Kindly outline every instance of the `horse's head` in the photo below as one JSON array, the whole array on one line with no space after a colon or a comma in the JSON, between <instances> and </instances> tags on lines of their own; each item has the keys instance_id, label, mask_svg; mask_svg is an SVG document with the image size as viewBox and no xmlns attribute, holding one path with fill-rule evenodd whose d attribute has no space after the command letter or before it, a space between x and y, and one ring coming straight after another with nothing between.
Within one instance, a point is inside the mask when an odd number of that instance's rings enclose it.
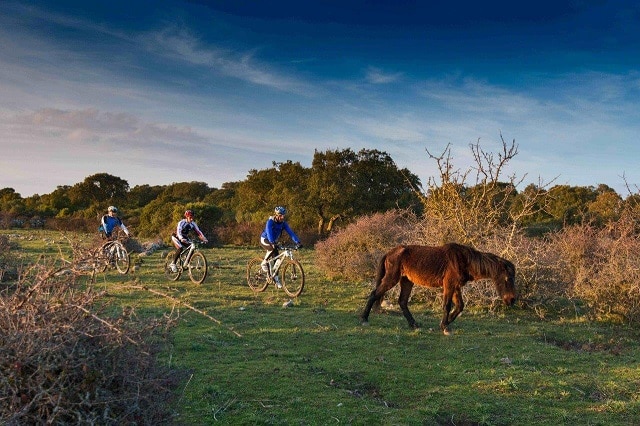
<instances>
[{"instance_id":1,"label":"horse's head","mask_svg":"<svg viewBox=\"0 0 640 426\"><path fill-rule=\"evenodd\" d=\"M510 306L514 304L516 300L515 277L515 267L512 262L505 259L501 259L503 266L503 271L494 278L497 290L506 305Z\"/></svg>"}]
</instances>

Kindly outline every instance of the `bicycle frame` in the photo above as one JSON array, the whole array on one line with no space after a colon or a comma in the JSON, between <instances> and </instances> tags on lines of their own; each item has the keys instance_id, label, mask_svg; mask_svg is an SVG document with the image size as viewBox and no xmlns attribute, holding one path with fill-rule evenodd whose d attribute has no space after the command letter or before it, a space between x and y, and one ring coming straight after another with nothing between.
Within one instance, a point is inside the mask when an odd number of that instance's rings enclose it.
<instances>
[{"instance_id":1,"label":"bicycle frame","mask_svg":"<svg viewBox=\"0 0 640 426\"><path fill-rule=\"evenodd\" d=\"M176 268L175 273L169 266L173 261L174 253L170 252L167 254L164 267L165 276L172 281L176 281L184 271L188 271L189 277L191 281L197 284L201 284L205 280L207 273L207 262L205 256L197 249L198 245L196 241L192 241L190 245L182 249L175 265Z\"/></svg>"},{"instance_id":2,"label":"bicycle frame","mask_svg":"<svg viewBox=\"0 0 640 426\"><path fill-rule=\"evenodd\" d=\"M103 245L103 249L108 255L109 260L113 260L115 258L122 258L124 255L124 248L121 243L117 240L113 240Z\"/></svg>"},{"instance_id":3,"label":"bicycle frame","mask_svg":"<svg viewBox=\"0 0 640 426\"><path fill-rule=\"evenodd\" d=\"M277 275L282 264L285 258L290 258L288 259L294 260L293 251L294 253L294 248L292 247L279 246L277 250L282 251L278 255L268 260L269 273L272 279Z\"/></svg>"},{"instance_id":4,"label":"bicycle frame","mask_svg":"<svg viewBox=\"0 0 640 426\"><path fill-rule=\"evenodd\" d=\"M181 267L184 268L188 267L189 263L190 262L193 255L193 254L197 248L196 243L195 241L192 241L190 245L187 247L182 249L179 258L181 261Z\"/></svg>"},{"instance_id":5,"label":"bicycle frame","mask_svg":"<svg viewBox=\"0 0 640 426\"><path fill-rule=\"evenodd\" d=\"M280 253L267 261L268 270L263 269L264 257L254 257L248 261L246 270L247 276L247 282L250 288L255 292L263 292L271 284L276 283L278 288L282 288L286 294L292 297L297 297L302 293L305 282L304 271L302 266L298 260L294 258L293 252L299 248L295 246L277 246Z\"/></svg>"},{"instance_id":6,"label":"bicycle frame","mask_svg":"<svg viewBox=\"0 0 640 426\"><path fill-rule=\"evenodd\" d=\"M110 264L116 267L119 273L124 274L128 272L130 265L129 253L128 252L121 241L115 238L114 240L108 241L101 246L99 256L102 260L101 261L102 265L98 266L98 270L105 271Z\"/></svg>"}]
</instances>

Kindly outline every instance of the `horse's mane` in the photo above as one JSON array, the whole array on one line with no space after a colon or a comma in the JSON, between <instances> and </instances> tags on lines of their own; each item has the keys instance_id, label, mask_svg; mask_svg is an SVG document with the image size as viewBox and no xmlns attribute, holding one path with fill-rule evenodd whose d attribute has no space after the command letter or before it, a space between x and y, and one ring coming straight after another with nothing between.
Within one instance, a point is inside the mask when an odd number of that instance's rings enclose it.
<instances>
[{"instance_id":1,"label":"horse's mane","mask_svg":"<svg viewBox=\"0 0 640 426\"><path fill-rule=\"evenodd\" d=\"M463 257L468 264L470 270L476 275L488 278L495 277L505 271L511 276L515 275L515 267L512 262L499 256L489 252L482 252L469 246L455 243L450 243L445 245L448 251L453 252L452 254L459 259L459 256Z\"/></svg>"}]
</instances>

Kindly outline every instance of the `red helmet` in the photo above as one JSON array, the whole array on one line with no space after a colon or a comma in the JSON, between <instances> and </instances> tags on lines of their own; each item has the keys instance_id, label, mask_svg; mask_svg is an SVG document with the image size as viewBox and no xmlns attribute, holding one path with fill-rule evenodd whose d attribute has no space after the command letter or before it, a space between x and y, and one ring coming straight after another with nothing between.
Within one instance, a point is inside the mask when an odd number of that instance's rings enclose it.
<instances>
[{"instance_id":1,"label":"red helmet","mask_svg":"<svg viewBox=\"0 0 640 426\"><path fill-rule=\"evenodd\" d=\"M184 214L185 218L193 218L194 216L193 211L191 210L186 210Z\"/></svg>"}]
</instances>

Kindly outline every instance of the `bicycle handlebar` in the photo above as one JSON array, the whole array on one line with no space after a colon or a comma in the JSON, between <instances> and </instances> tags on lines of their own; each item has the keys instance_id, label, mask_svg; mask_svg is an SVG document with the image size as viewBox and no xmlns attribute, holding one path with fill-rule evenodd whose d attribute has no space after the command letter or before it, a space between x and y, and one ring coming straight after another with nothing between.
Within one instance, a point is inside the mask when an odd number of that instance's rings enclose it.
<instances>
[{"instance_id":1,"label":"bicycle handlebar","mask_svg":"<svg viewBox=\"0 0 640 426\"><path fill-rule=\"evenodd\" d=\"M278 250L299 250L301 247L301 245L297 244L295 245L278 245L276 246Z\"/></svg>"}]
</instances>

